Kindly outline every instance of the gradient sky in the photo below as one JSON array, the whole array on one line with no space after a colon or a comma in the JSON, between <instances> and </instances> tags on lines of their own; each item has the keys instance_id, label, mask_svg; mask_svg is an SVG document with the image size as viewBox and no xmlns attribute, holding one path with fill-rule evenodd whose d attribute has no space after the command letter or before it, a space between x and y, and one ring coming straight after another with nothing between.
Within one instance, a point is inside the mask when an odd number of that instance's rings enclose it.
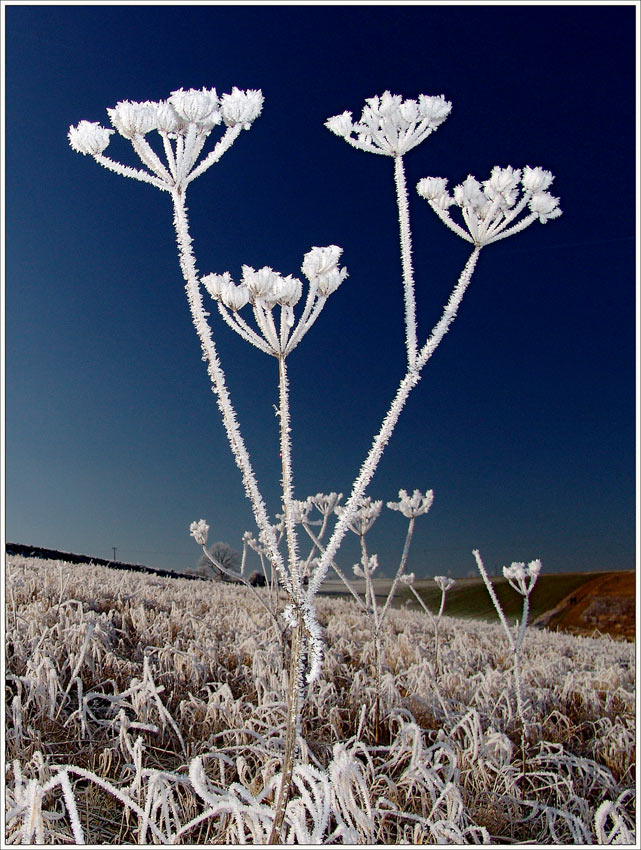
<instances>
[{"instance_id":1,"label":"gradient sky","mask_svg":"<svg viewBox=\"0 0 641 850\"><path fill-rule=\"evenodd\" d=\"M202 516L211 525L210 542L223 539L237 549L253 521L219 418L188 310L175 248L170 198L152 187L114 175L69 148L66 130L81 119L107 123L106 109L120 100L161 100L178 87L262 88L264 113L217 165L191 185L188 200L198 268L239 276L241 263L298 275L302 256L313 245L340 244L350 274L290 360L296 495L348 490L404 370L401 284L392 160L354 150L322 126L327 117L348 109L358 118L365 98L388 90L409 97L444 94L454 104L451 116L427 141L407 155L420 337L428 336L469 253L466 243L444 227L413 188L423 175L446 176L454 186L471 173L483 181L494 165L542 166L557 175L551 191L560 197L564 216L484 249L458 316L413 393L369 491L373 498L394 499L400 487L435 490L433 510L418 522L409 567L419 575L466 575L474 566L471 550L478 546L489 569L540 556L545 571L635 568L635 7L414 5L292 6L141 5L6 6L6 540L70 551L123 560L181 571L200 555L187 527ZM272 516L279 508L276 362L247 345L222 324L212 304L215 333L244 436ZM396 567L406 526L400 514L385 510L369 537L386 573ZM136 165L129 143L115 135L107 154ZM348 569L356 558L352 539L337 558Z\"/></svg>"}]
</instances>

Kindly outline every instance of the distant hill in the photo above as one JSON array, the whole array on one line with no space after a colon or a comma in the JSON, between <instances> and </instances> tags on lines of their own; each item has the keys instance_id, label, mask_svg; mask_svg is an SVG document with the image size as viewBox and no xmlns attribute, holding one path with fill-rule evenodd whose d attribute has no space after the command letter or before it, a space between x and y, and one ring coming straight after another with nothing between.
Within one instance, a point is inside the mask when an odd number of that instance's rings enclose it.
<instances>
[{"instance_id":1,"label":"distant hill","mask_svg":"<svg viewBox=\"0 0 641 850\"><path fill-rule=\"evenodd\" d=\"M135 571L167 577L178 577L192 579L202 579L194 574L176 572L154 568L139 564L135 564L62 551L35 546L7 542L5 548L7 555L17 555L25 557L33 557L51 560L60 560L77 564L95 564L117 569Z\"/></svg>"}]
</instances>

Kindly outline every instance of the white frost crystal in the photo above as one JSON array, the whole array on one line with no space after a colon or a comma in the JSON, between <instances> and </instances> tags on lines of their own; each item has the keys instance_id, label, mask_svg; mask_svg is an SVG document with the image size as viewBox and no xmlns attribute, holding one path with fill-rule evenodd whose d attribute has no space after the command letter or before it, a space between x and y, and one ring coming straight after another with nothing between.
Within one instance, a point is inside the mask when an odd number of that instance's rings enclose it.
<instances>
[{"instance_id":1,"label":"white frost crystal","mask_svg":"<svg viewBox=\"0 0 641 850\"><path fill-rule=\"evenodd\" d=\"M72 126L69 129L68 136L70 147L77 152L94 156L101 154L106 148L110 141L110 137L115 131L103 127L97 122L90 122L82 120L76 127Z\"/></svg>"}]
</instances>

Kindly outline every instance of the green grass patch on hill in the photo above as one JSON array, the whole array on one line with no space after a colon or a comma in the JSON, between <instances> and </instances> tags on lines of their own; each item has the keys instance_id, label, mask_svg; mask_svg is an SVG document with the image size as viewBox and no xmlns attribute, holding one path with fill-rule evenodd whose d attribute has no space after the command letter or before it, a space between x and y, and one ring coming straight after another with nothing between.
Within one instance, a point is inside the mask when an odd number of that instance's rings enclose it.
<instances>
[{"instance_id":1,"label":"green grass patch on hill","mask_svg":"<svg viewBox=\"0 0 641 850\"><path fill-rule=\"evenodd\" d=\"M456 584L447 592L444 615L460 618L469 618L486 620L491 622L498 621L498 616L484 583L480 578L457 580ZM559 574L540 575L530 598L530 607L529 622L559 604L561 600L588 581L604 573L565 573ZM493 577L492 581L496 594L509 622L521 616L523 599L508 583L503 577ZM416 581L416 590L432 613L438 613L441 599L441 591L432 581L428 582ZM395 600L396 604L403 604L408 601L411 608L419 608L418 603L408 588L401 585L397 590Z\"/></svg>"}]
</instances>

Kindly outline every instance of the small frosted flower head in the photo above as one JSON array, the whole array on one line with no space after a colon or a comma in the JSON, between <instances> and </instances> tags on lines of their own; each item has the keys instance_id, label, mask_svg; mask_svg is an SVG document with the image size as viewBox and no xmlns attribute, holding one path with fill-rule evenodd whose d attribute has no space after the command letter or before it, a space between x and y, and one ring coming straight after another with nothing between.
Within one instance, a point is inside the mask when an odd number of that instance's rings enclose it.
<instances>
[{"instance_id":1,"label":"small frosted flower head","mask_svg":"<svg viewBox=\"0 0 641 850\"><path fill-rule=\"evenodd\" d=\"M312 506L308 500L292 500L291 505L291 515L292 519L295 524L301 524L306 523Z\"/></svg>"},{"instance_id":2,"label":"small frosted flower head","mask_svg":"<svg viewBox=\"0 0 641 850\"><path fill-rule=\"evenodd\" d=\"M103 127L97 122L81 121L76 127L70 126L68 133L69 143L73 150L79 153L95 156L101 154L106 148L110 141L110 137L115 131Z\"/></svg>"},{"instance_id":3,"label":"small frosted flower head","mask_svg":"<svg viewBox=\"0 0 641 850\"><path fill-rule=\"evenodd\" d=\"M304 255L301 270L310 282L316 286L319 294L326 298L336 290L348 275L346 268L338 268L338 261L344 249L334 245L324 247L314 247Z\"/></svg>"},{"instance_id":4,"label":"small frosted flower head","mask_svg":"<svg viewBox=\"0 0 641 850\"><path fill-rule=\"evenodd\" d=\"M211 273L201 278L201 282L205 287L207 291L214 300L222 300L222 295L235 286L233 281L229 272L225 272L219 275Z\"/></svg>"},{"instance_id":5,"label":"small frosted flower head","mask_svg":"<svg viewBox=\"0 0 641 850\"><path fill-rule=\"evenodd\" d=\"M417 100L403 100L402 96L392 94L388 90L381 95L366 99L360 122L354 122L351 113L346 111L327 120L325 125L330 131L343 138L355 147L371 152L394 156L402 155L420 143L444 121L451 111L451 103L447 102L442 95L437 97L420 94Z\"/></svg>"},{"instance_id":6,"label":"small frosted flower head","mask_svg":"<svg viewBox=\"0 0 641 850\"><path fill-rule=\"evenodd\" d=\"M204 519L201 519L197 522L193 521L190 525L190 534L198 544L205 545L208 537L209 526Z\"/></svg>"},{"instance_id":7,"label":"small frosted flower head","mask_svg":"<svg viewBox=\"0 0 641 850\"><path fill-rule=\"evenodd\" d=\"M300 280L290 275L285 277L278 274L273 283L270 299L282 306L287 306L291 307L295 305L301 297L302 293L302 284Z\"/></svg>"},{"instance_id":8,"label":"small frosted flower head","mask_svg":"<svg viewBox=\"0 0 641 850\"><path fill-rule=\"evenodd\" d=\"M417 185L418 193L425 198L442 221L461 237L479 247L483 246L521 231L537 219L543 223L562 214L558 205L559 199L542 190L554 180L550 172L526 166L524 170L495 166L492 170L490 178L481 183L472 175L453 189L452 198L446 191L445 181L439 178L423 178ZM454 205L460 208L464 222L464 227L453 220L449 208ZM518 221L527 204L531 213Z\"/></svg>"},{"instance_id":9,"label":"small frosted flower head","mask_svg":"<svg viewBox=\"0 0 641 850\"><path fill-rule=\"evenodd\" d=\"M404 574L400 576L400 581L405 584L410 585L414 583L415 579L415 575L412 571L412 573Z\"/></svg>"},{"instance_id":10,"label":"small frosted flower head","mask_svg":"<svg viewBox=\"0 0 641 850\"><path fill-rule=\"evenodd\" d=\"M393 510L400 511L406 518L417 517L428 512L433 502L434 495L432 490L427 491L424 496L419 490L415 489L411 497L408 494L403 488L398 492L399 498L399 502L387 502L387 507Z\"/></svg>"},{"instance_id":11,"label":"small frosted flower head","mask_svg":"<svg viewBox=\"0 0 641 850\"><path fill-rule=\"evenodd\" d=\"M227 126L243 125L244 129L248 130L253 122L259 115L262 110L264 99L261 90L240 90L234 86L230 94L223 94L220 103L220 112L223 120Z\"/></svg>"},{"instance_id":12,"label":"small frosted flower head","mask_svg":"<svg viewBox=\"0 0 641 850\"><path fill-rule=\"evenodd\" d=\"M542 192L548 189L554 179L554 177L551 172L545 170L540 167L532 168L526 165L523 171L522 184L524 190L534 193Z\"/></svg>"},{"instance_id":13,"label":"small frosted flower head","mask_svg":"<svg viewBox=\"0 0 641 850\"><path fill-rule=\"evenodd\" d=\"M241 280L243 284L247 287L253 300L259 299L266 300L270 300L275 281L278 277L278 273L271 268L266 266L256 271L253 267L243 264L242 269L243 274Z\"/></svg>"},{"instance_id":14,"label":"small frosted flower head","mask_svg":"<svg viewBox=\"0 0 641 850\"><path fill-rule=\"evenodd\" d=\"M527 571L528 575L532 578L537 578L541 570L542 566L540 559L536 559L528 563Z\"/></svg>"},{"instance_id":15,"label":"small frosted flower head","mask_svg":"<svg viewBox=\"0 0 641 850\"><path fill-rule=\"evenodd\" d=\"M234 312L241 310L250 301L250 295L246 286L240 285L234 285L232 284L221 289L220 300L226 307Z\"/></svg>"},{"instance_id":16,"label":"small frosted flower head","mask_svg":"<svg viewBox=\"0 0 641 850\"><path fill-rule=\"evenodd\" d=\"M190 89L185 91L181 88L171 93L169 101L179 116L186 122L198 124L210 129L221 122L221 115L219 109L220 103L215 89Z\"/></svg>"},{"instance_id":17,"label":"small frosted flower head","mask_svg":"<svg viewBox=\"0 0 641 850\"><path fill-rule=\"evenodd\" d=\"M444 594L455 584L455 580L449 577L438 575L440 576L434 576L434 580L437 585Z\"/></svg>"},{"instance_id":18,"label":"small frosted flower head","mask_svg":"<svg viewBox=\"0 0 641 850\"><path fill-rule=\"evenodd\" d=\"M183 131L185 126L185 122L178 114L172 105L169 101L161 101L155 105L157 130L161 133L169 135L177 134Z\"/></svg>"},{"instance_id":19,"label":"small frosted flower head","mask_svg":"<svg viewBox=\"0 0 641 850\"><path fill-rule=\"evenodd\" d=\"M308 497L308 501L324 516L329 516L333 511L343 497L342 493L332 492L328 494L318 493L314 496Z\"/></svg>"},{"instance_id":20,"label":"small frosted flower head","mask_svg":"<svg viewBox=\"0 0 641 850\"><path fill-rule=\"evenodd\" d=\"M382 500L377 500L373 501L370 497L364 497L361 501L360 505L354 515L349 527L355 534L362 536L366 534L371 528L381 512L382 506ZM336 514L341 518L347 508L342 506L336 506L334 510Z\"/></svg>"},{"instance_id":21,"label":"small frosted flower head","mask_svg":"<svg viewBox=\"0 0 641 850\"><path fill-rule=\"evenodd\" d=\"M427 177L421 179L417 185L417 191L420 196L434 203L442 209L446 209L454 203L454 201L449 194L447 190L447 184L448 182L446 178L432 177Z\"/></svg>"},{"instance_id":22,"label":"small frosted flower head","mask_svg":"<svg viewBox=\"0 0 641 850\"><path fill-rule=\"evenodd\" d=\"M157 128L156 104L151 102L137 102L123 101L116 104L114 108L107 110L111 123L122 136L128 139L132 139L139 135L143 135Z\"/></svg>"},{"instance_id":23,"label":"small frosted flower head","mask_svg":"<svg viewBox=\"0 0 641 850\"><path fill-rule=\"evenodd\" d=\"M503 567L503 574L513 588L523 596L527 596L533 587L535 579L530 581L529 586L526 588L526 579L529 575L524 562L513 562L510 567Z\"/></svg>"},{"instance_id":24,"label":"small frosted flower head","mask_svg":"<svg viewBox=\"0 0 641 850\"><path fill-rule=\"evenodd\" d=\"M519 194L519 188L521 177L521 171L513 169L510 165L505 168L496 165L492 170L490 179L484 182L484 193L486 197L493 201L497 201L499 206L504 209L513 207L516 200Z\"/></svg>"},{"instance_id":25,"label":"small frosted flower head","mask_svg":"<svg viewBox=\"0 0 641 850\"><path fill-rule=\"evenodd\" d=\"M548 219L553 219L558 217L563 213L559 206L559 198L553 196L546 192L537 192L531 198L528 205L531 212L537 215L541 223L546 223Z\"/></svg>"},{"instance_id":26,"label":"small frosted flower head","mask_svg":"<svg viewBox=\"0 0 641 850\"><path fill-rule=\"evenodd\" d=\"M483 217L484 212L490 205L488 197L484 194L482 185L473 175L468 175L464 182L453 188L453 194L455 203L461 207L473 211L478 217Z\"/></svg>"}]
</instances>

